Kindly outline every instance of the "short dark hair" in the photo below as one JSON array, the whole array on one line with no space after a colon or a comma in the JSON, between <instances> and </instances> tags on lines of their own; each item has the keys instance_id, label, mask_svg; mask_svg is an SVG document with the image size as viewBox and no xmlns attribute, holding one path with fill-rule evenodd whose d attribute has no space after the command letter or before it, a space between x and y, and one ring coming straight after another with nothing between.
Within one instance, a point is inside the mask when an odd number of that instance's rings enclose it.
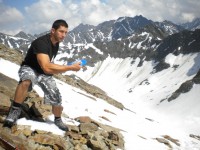
<instances>
[{"instance_id":1,"label":"short dark hair","mask_svg":"<svg viewBox=\"0 0 200 150\"><path fill-rule=\"evenodd\" d=\"M59 28L60 26L64 26L64 27L68 28L68 25L66 21L61 19L54 21L53 26L52 24L52 28L56 29L55 30Z\"/></svg>"}]
</instances>

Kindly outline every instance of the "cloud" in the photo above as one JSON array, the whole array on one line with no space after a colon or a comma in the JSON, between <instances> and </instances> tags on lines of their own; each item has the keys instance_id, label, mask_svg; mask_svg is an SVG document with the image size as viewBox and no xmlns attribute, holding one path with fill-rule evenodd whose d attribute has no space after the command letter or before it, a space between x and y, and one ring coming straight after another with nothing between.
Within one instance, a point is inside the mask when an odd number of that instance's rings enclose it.
<instances>
[{"instance_id":1,"label":"cloud","mask_svg":"<svg viewBox=\"0 0 200 150\"><path fill-rule=\"evenodd\" d=\"M25 18L24 17L22 13L18 10L16 8L3 5L2 1L0 1L0 11L1 9L0 18L1 18L0 21L0 32L1 32L13 35L14 34L15 34L22 30L23 22Z\"/></svg>"},{"instance_id":2,"label":"cloud","mask_svg":"<svg viewBox=\"0 0 200 150\"><path fill-rule=\"evenodd\" d=\"M6 26L10 24L23 21L24 18L22 13L18 10L16 8L5 6L1 3L0 4L0 11L1 9L0 18L1 18L0 21L0 26L5 26L6 24Z\"/></svg>"},{"instance_id":3,"label":"cloud","mask_svg":"<svg viewBox=\"0 0 200 150\"><path fill-rule=\"evenodd\" d=\"M61 5L62 1L63 0L47 0L55 3L60 3Z\"/></svg>"},{"instance_id":4,"label":"cloud","mask_svg":"<svg viewBox=\"0 0 200 150\"><path fill-rule=\"evenodd\" d=\"M123 16L128 16L133 17L137 15L142 15L148 19L155 21L160 21L169 20L175 23L180 23L190 21L199 16L200 12L200 0L175 0L177 1L171 0L122 0L86 0L82 1L78 0L40 0L30 5L25 7L25 12L24 16L15 8L7 7L5 10L5 5L0 17L5 19L5 14L8 16L5 21L1 21L0 24L7 23L12 23L21 22L20 26L14 26L15 30L17 28L22 29L26 32L31 34L38 33L38 34L45 31L50 30L52 24L54 20L59 19L64 19L68 22L70 31L72 29L81 23L87 24L96 25L105 21L116 19Z\"/></svg>"},{"instance_id":5,"label":"cloud","mask_svg":"<svg viewBox=\"0 0 200 150\"><path fill-rule=\"evenodd\" d=\"M193 1L185 0L175 0L177 1L171 0L137 0L131 1L133 0L120 1L110 0L105 4L111 7L114 13L118 16L130 16L134 17L136 15L142 15L145 17L154 21L159 21L168 20L172 21L176 23L179 23L193 20L194 18L199 17L200 11L200 1L198 0L191 0Z\"/></svg>"},{"instance_id":6,"label":"cloud","mask_svg":"<svg viewBox=\"0 0 200 150\"><path fill-rule=\"evenodd\" d=\"M60 2L58 2L54 0L50 0L46 1L40 0L40 1L32 5L25 8L26 14L26 22L28 26L31 26L30 32L39 33L43 31L51 30L50 29L54 20L59 19L64 19L66 20L72 16L72 12L70 12L69 8L65 7L65 5Z\"/></svg>"}]
</instances>

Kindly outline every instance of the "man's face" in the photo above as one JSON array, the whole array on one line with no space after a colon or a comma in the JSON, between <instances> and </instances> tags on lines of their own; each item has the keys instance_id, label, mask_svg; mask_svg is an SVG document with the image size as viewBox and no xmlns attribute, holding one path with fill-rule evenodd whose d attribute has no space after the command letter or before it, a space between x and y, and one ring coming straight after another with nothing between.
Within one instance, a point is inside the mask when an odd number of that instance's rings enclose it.
<instances>
[{"instance_id":1,"label":"man's face","mask_svg":"<svg viewBox=\"0 0 200 150\"><path fill-rule=\"evenodd\" d=\"M52 29L52 33L54 37L54 39L58 42L62 42L66 36L68 32L68 28L67 28L64 26L60 26L59 28L55 30L56 29Z\"/></svg>"}]
</instances>

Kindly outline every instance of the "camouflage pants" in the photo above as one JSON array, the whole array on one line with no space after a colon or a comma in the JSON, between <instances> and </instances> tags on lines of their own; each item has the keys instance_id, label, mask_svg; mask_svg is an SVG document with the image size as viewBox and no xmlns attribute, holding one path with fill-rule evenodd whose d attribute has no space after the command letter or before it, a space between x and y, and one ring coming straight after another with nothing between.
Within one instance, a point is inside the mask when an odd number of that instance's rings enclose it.
<instances>
[{"instance_id":1,"label":"camouflage pants","mask_svg":"<svg viewBox=\"0 0 200 150\"><path fill-rule=\"evenodd\" d=\"M44 93L44 103L46 104L57 105L61 105L62 99L61 95L54 79L52 76L45 75L43 74L39 74L31 68L28 66L21 66L18 73L19 74L20 82L21 82L25 80L31 80L31 84L29 88L29 90L30 92L36 83L42 89Z\"/></svg>"}]
</instances>

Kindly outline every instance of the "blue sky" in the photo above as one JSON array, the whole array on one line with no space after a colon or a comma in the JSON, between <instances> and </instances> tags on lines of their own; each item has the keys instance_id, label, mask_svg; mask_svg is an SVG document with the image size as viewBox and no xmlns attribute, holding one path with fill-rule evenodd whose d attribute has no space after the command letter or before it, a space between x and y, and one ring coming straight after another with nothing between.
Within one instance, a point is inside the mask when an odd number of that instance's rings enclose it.
<instances>
[{"instance_id":1,"label":"blue sky","mask_svg":"<svg viewBox=\"0 0 200 150\"><path fill-rule=\"evenodd\" d=\"M167 20L171 21L175 23L183 23L191 21L196 18L200 17L200 0L134 0L70 0L0 0L0 11L1 9L0 18L1 18L0 23L0 32L13 35L21 31L32 34L38 34L45 31L49 30L54 20L59 19L64 19L68 22L70 31L72 29L81 23L85 24L96 25L105 21L116 19L120 17L126 16L133 17L137 15L142 15L148 19L155 21L162 21Z\"/></svg>"},{"instance_id":2,"label":"blue sky","mask_svg":"<svg viewBox=\"0 0 200 150\"><path fill-rule=\"evenodd\" d=\"M37 2L39 0L3 0L3 3L8 6L14 7L18 9L23 12L25 7L27 6L31 6L30 5Z\"/></svg>"}]
</instances>

